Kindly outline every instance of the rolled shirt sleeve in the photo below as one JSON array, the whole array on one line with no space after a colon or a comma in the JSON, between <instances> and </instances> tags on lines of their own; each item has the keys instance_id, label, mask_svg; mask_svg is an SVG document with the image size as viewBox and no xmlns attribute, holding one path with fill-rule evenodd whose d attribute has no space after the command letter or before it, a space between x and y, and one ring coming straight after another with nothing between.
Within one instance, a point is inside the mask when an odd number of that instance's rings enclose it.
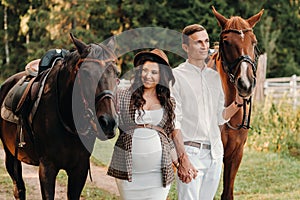
<instances>
[{"instance_id":1,"label":"rolled shirt sleeve","mask_svg":"<svg viewBox=\"0 0 300 200\"><path fill-rule=\"evenodd\" d=\"M172 88L171 86L171 96L175 99L176 103L175 110L175 129L181 129L182 115L182 100L180 96L180 88L178 82L176 81L174 85L173 86Z\"/></svg>"},{"instance_id":2,"label":"rolled shirt sleeve","mask_svg":"<svg viewBox=\"0 0 300 200\"><path fill-rule=\"evenodd\" d=\"M218 104L218 125L222 125L226 123L230 120L230 118L226 120L226 118L225 120L223 116L223 112L225 108L224 104L225 104L224 98L225 99L223 90L221 88L220 92L220 96Z\"/></svg>"}]
</instances>

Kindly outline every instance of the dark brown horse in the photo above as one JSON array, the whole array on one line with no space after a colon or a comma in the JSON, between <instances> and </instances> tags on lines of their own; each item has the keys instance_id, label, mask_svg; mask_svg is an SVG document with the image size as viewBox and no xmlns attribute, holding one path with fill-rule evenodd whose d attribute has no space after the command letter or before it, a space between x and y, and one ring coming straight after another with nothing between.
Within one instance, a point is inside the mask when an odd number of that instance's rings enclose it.
<instances>
[{"instance_id":1,"label":"dark brown horse","mask_svg":"<svg viewBox=\"0 0 300 200\"><path fill-rule=\"evenodd\" d=\"M247 139L251 113L251 96L252 96L256 81L257 55L256 47L257 43L257 40L253 32L253 28L260 19L263 12L263 10L246 20L237 16L232 17L228 19L216 11L213 6L213 12L218 22L222 29L220 36L219 47L219 51L212 56L214 62L209 62L209 65L215 64L221 78L225 96L225 106L230 105L235 99L237 94L242 97L243 97L244 101L242 108L236 115L232 117L228 123L223 126L221 131L222 135L222 140L224 148L224 168L222 200L229 200L233 199L233 195L234 181L242 159L244 145Z\"/></svg>"},{"instance_id":2,"label":"dark brown horse","mask_svg":"<svg viewBox=\"0 0 300 200\"><path fill-rule=\"evenodd\" d=\"M115 137L115 129L117 125L117 115L115 101L115 94L117 79L117 69L115 63L116 58L113 52L109 47L111 45L95 44L91 44L87 45L71 35L71 38L77 49L70 52L59 62L47 71L40 74L36 79L45 80L39 103L31 123L26 123L21 127L15 123L9 122L1 118L0 119L1 132L0 133L6 155L6 168L14 183L14 195L16 199L25 199L25 187L22 175L22 169L21 162L39 166L39 176L42 195L43 199L54 199L56 177L60 169L65 170L68 176L68 188L67 195L68 199L79 199L82 190L85 183L90 165L89 160L94 143L96 138L103 140L109 139ZM0 100L1 105L13 85L24 76L24 71L12 76L5 81L1 87ZM27 143L22 147L19 146L21 140ZM28 121L24 114L23 122ZM22 138L19 131L22 130Z\"/></svg>"}]
</instances>

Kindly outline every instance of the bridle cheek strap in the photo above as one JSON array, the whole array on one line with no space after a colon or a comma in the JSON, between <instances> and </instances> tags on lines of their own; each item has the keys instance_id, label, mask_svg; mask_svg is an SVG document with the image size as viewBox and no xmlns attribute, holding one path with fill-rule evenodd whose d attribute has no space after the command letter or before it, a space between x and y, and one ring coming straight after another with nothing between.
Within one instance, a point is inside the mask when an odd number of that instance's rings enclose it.
<instances>
[{"instance_id":1,"label":"bridle cheek strap","mask_svg":"<svg viewBox=\"0 0 300 200\"><path fill-rule=\"evenodd\" d=\"M85 108L85 112L84 117L85 118L89 121L90 125L84 133L80 133L84 135L85 135L89 133L92 129L93 132L98 132L97 124L95 121L96 119L94 113L90 107L88 102L85 97L82 90L82 87L80 87L80 92L81 98ZM83 62L94 62L99 64L101 68L105 66L107 62L113 61L113 59L103 60L94 59L90 58L83 58L78 61L75 68L75 71L78 77L78 82L79 86L81 86L81 82L80 73L78 73L80 66ZM95 103L101 101L106 98L110 98L113 102L116 110L116 101L113 92L109 90L104 90L96 97L95 98Z\"/></svg>"}]
</instances>

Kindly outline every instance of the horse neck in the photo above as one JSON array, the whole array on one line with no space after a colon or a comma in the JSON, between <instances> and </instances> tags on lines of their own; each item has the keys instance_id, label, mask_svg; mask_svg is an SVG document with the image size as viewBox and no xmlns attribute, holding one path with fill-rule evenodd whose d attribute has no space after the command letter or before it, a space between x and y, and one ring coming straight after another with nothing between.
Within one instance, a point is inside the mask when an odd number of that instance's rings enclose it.
<instances>
[{"instance_id":1,"label":"horse neck","mask_svg":"<svg viewBox=\"0 0 300 200\"><path fill-rule=\"evenodd\" d=\"M224 93L225 99L225 106L227 106L231 104L235 99L236 93L236 89L234 85L230 80L226 72L224 72L224 69L222 65L221 58L217 59L216 60L216 68L219 73L221 80Z\"/></svg>"},{"instance_id":2,"label":"horse neck","mask_svg":"<svg viewBox=\"0 0 300 200\"><path fill-rule=\"evenodd\" d=\"M56 88L57 95L57 101L61 114L65 116L68 115L70 115L72 110L72 104L69 103L72 102L72 91L74 83L74 79L72 78L72 74L68 71L69 70L65 68L58 72L59 73L57 77L56 84L54 84Z\"/></svg>"}]
</instances>

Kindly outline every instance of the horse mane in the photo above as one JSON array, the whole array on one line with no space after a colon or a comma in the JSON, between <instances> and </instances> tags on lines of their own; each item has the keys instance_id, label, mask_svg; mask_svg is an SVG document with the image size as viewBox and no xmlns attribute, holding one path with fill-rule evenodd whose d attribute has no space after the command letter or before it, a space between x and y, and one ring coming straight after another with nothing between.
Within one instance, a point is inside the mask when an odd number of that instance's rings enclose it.
<instances>
[{"instance_id":1,"label":"horse mane","mask_svg":"<svg viewBox=\"0 0 300 200\"><path fill-rule=\"evenodd\" d=\"M80 58L80 56L78 52L74 47L73 49L72 49L66 54L64 58L64 62L65 66L75 66L78 61Z\"/></svg>"},{"instance_id":2,"label":"horse mane","mask_svg":"<svg viewBox=\"0 0 300 200\"><path fill-rule=\"evenodd\" d=\"M224 30L231 29L241 30L243 29L252 28L250 27L248 22L242 18L238 16L232 16L227 22L225 26Z\"/></svg>"}]
</instances>

